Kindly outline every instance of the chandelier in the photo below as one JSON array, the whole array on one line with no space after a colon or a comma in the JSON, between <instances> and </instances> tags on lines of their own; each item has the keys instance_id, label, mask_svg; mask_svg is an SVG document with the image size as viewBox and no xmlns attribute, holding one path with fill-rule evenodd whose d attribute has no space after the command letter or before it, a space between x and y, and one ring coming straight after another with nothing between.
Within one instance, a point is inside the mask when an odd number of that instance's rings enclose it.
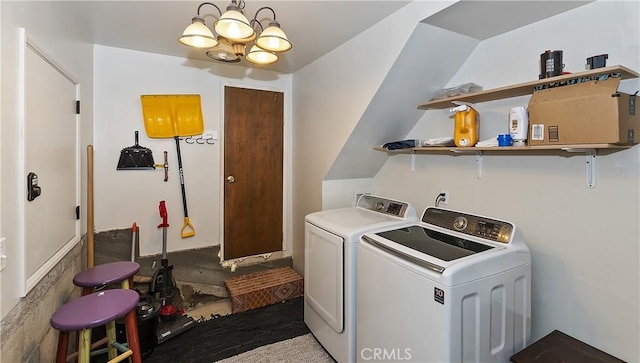
<instances>
[{"instance_id":1,"label":"chandelier","mask_svg":"<svg viewBox=\"0 0 640 363\"><path fill-rule=\"evenodd\" d=\"M239 62L243 56L250 62L263 65L274 63L279 60L278 53L290 50L292 46L276 19L275 11L269 7L262 7L257 10L252 20L248 20L244 14L245 0L232 0L223 14L218 6L210 2L204 2L198 6L197 13L192 19L192 23L185 29L178 41L184 45L207 50L206 55L215 60L228 63L234 63ZM212 25L217 37L205 23L204 18L200 15L201 8L206 5L210 5L218 9L219 17ZM273 15L273 19L269 21L268 26L264 29L258 16L262 10L269 10ZM248 52L245 52L248 45L253 42Z\"/></svg>"}]
</instances>

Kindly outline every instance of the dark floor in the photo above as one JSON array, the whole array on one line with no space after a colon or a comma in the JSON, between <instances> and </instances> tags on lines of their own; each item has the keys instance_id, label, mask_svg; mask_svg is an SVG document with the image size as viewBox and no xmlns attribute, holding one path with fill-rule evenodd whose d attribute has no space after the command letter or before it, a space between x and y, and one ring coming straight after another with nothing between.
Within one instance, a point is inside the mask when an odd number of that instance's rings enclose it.
<instances>
[{"instance_id":1,"label":"dark floor","mask_svg":"<svg viewBox=\"0 0 640 363\"><path fill-rule=\"evenodd\" d=\"M296 299L297 303L292 302L281 306L274 306L258 310L273 311L274 315L264 323L260 322L271 315L263 313L250 324L240 318L244 316L252 316L258 312L247 314L231 314L234 316L219 318L203 323L198 322L194 328L162 343L157 345L157 351L145 360L151 362L193 363L210 362L214 358L219 359L236 354L270 342L282 340L309 332L302 319L301 299ZM261 260L249 266L240 266L233 272L228 268L223 268L218 257L219 245L205 248L169 252L167 256L178 291L179 302L174 300L173 304L186 309L196 305L229 298L229 294L224 284L224 280L233 277L284 266L293 266L291 257L267 261ZM132 234L130 228L96 233L94 239L94 264L98 265L111 262L131 260ZM142 266L134 278L134 288L140 291L143 295L147 293L152 276L161 266L162 255L144 256L134 253L134 259ZM238 336L239 332L244 332L248 326L258 330L264 341L256 339L253 345L246 343L252 340ZM148 321L139 321L139 328L143 337L147 340L155 335L141 330L148 330ZM202 336L208 329L212 331L210 339L218 345L205 344L206 350L202 345ZM287 310L281 311L284 306L292 306L294 314ZM243 329L238 330L237 319L242 320ZM107 361L105 356L97 358L97 362ZM202 355L203 359L194 358ZM181 357L186 354L194 356ZM248 332L252 336L256 332ZM191 345L186 349L187 342ZM274 324L276 320L281 323ZM228 321L227 325L221 323ZM156 346L155 342L150 346Z\"/></svg>"},{"instance_id":2,"label":"dark floor","mask_svg":"<svg viewBox=\"0 0 640 363\"><path fill-rule=\"evenodd\" d=\"M224 285L224 280L232 277L284 266L292 267L292 258L275 259L270 261L264 261L248 266L240 266L233 272L228 268L223 268L218 257L219 246L213 246L204 248L171 252L167 253L169 264L173 266L173 277L179 287L187 285L188 295L202 298L202 295L211 295L221 298L228 297L228 292ZM111 262L131 259L131 248L132 234L129 228L95 233L95 265ZM149 280L161 265L161 255L135 257L142 267L136 276L138 281L142 280L142 285Z\"/></svg>"},{"instance_id":3,"label":"dark floor","mask_svg":"<svg viewBox=\"0 0 640 363\"><path fill-rule=\"evenodd\" d=\"M284 302L244 312L221 317L197 324L195 327L155 347L154 352L144 361L151 363L210 363L226 358L266 345L296 337L310 332L304 321L303 297L299 297Z\"/></svg>"}]
</instances>

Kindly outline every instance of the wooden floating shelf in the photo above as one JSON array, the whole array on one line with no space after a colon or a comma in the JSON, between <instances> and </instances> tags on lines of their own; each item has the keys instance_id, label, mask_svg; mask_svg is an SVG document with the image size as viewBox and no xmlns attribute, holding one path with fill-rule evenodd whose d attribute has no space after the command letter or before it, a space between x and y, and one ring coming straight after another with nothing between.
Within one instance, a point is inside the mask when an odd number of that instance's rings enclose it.
<instances>
[{"instance_id":1,"label":"wooden floating shelf","mask_svg":"<svg viewBox=\"0 0 640 363\"><path fill-rule=\"evenodd\" d=\"M518 155L547 155L570 156L582 154L586 157L585 164L586 185L590 188L595 188L597 181L597 161L596 154L608 154L633 147L633 145L601 144L574 144L570 145L550 145L528 146L490 147L420 147L392 150L388 150L380 146L375 146L374 150L385 152L391 155L407 154L411 155L411 172L415 171L415 154L430 154L445 153L449 155L475 155L476 161L476 165L477 179L482 179L483 169L483 155L489 154Z\"/></svg>"},{"instance_id":2,"label":"wooden floating shelf","mask_svg":"<svg viewBox=\"0 0 640 363\"><path fill-rule=\"evenodd\" d=\"M613 73L621 73L621 79L636 78L640 76L637 72L620 65L615 65L586 71L567 74L514 85L507 86L478 92L460 95L431 101L418 105L418 109L444 109L453 107L452 101L457 101L473 103L477 103L528 95L532 94L536 86L552 83L562 82L585 77L598 76Z\"/></svg>"},{"instance_id":3,"label":"wooden floating shelf","mask_svg":"<svg viewBox=\"0 0 640 363\"><path fill-rule=\"evenodd\" d=\"M571 145L550 145L528 146L491 147L441 147L437 146L427 147L419 147L403 149L389 150L380 146L374 147L374 150L386 152L392 154L434 153L442 152L463 153L488 152L495 152L499 153L506 152L517 152L534 153L537 151L561 151L584 150L603 150L616 151L632 147L632 145L602 144L575 144Z\"/></svg>"}]
</instances>

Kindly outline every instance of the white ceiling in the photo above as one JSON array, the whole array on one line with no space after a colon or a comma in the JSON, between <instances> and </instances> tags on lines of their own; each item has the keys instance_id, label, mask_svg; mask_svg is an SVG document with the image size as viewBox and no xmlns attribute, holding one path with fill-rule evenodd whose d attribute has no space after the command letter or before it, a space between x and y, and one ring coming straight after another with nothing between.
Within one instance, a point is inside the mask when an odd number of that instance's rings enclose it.
<instances>
[{"instance_id":1,"label":"white ceiling","mask_svg":"<svg viewBox=\"0 0 640 363\"><path fill-rule=\"evenodd\" d=\"M268 69L285 73L292 73L302 68L342 44L409 3L409 0L354 0L350 1L318 0L285 0L255 1L247 0L245 7L246 16L252 18L259 7L270 6L276 13L277 19L293 44L292 50L281 54L280 62L267 66L256 66L244 60L236 65ZM201 1L144 1L140 0L126 1L113 1L78 1L79 21L86 23L91 41L96 44L213 62L202 50L192 49L176 41L196 13ZM500 1L466 0L458 2L427 18L423 22L481 40L500 34L582 5L589 1L565 1ZM208 26L212 25L218 12L213 6L205 5L200 12ZM230 0L212 1L224 12ZM261 17L272 15L268 10L260 13Z\"/></svg>"},{"instance_id":2,"label":"white ceiling","mask_svg":"<svg viewBox=\"0 0 640 363\"><path fill-rule=\"evenodd\" d=\"M278 22L293 44L293 48L288 52L282 54L279 62L269 66L255 66L285 73L292 73L304 67L328 52L347 41L410 2L402 0L382 1L361 0L355 1L304 0L290 1L277 0L265 1L256 1L246 0L245 10L247 17L251 19L259 7L268 6L275 11ZM83 1L78 3L81 17L88 23L92 43L147 52L215 62L206 56L204 51L192 49L177 42L178 38L196 13L201 1ZM205 5L200 9L207 25L211 27L217 10L213 6ZM224 12L230 0L211 1ZM236 65L254 66L250 63L244 60ZM270 11L262 11L259 16L271 16Z\"/></svg>"}]
</instances>

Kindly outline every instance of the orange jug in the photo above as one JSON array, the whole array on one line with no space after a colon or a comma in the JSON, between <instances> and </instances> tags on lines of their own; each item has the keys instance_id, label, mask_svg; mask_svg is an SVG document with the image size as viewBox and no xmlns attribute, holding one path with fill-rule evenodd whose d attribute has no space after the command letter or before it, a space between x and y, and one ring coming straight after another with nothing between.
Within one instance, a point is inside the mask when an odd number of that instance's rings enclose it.
<instances>
[{"instance_id":1,"label":"orange jug","mask_svg":"<svg viewBox=\"0 0 640 363\"><path fill-rule=\"evenodd\" d=\"M455 103L460 105L449 110L455 113L454 140L455 145L459 147L470 147L475 145L479 140L479 114L471 104L461 103Z\"/></svg>"}]
</instances>

